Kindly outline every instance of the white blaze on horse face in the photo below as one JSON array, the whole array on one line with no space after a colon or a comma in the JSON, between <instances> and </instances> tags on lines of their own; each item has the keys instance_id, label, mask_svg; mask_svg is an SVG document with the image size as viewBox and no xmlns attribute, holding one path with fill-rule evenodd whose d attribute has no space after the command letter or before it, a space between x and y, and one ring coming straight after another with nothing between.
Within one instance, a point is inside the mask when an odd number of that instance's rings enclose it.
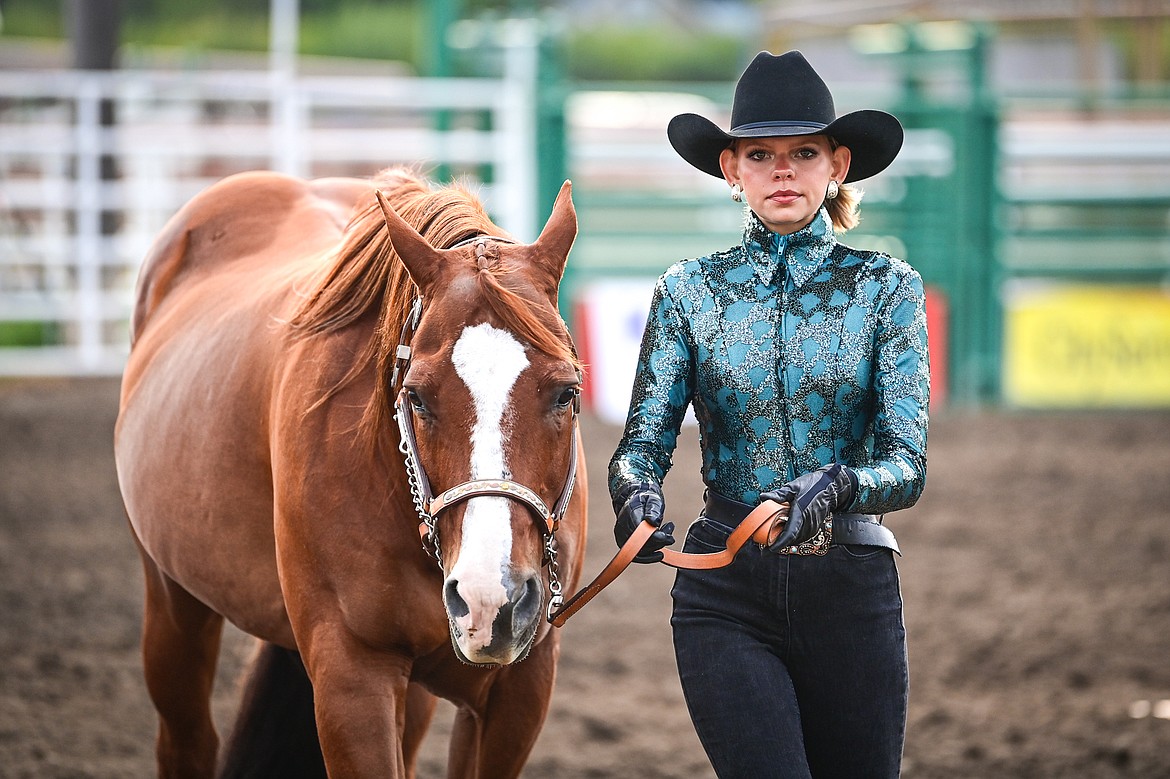
<instances>
[{"instance_id":1,"label":"white blaze on horse face","mask_svg":"<svg viewBox=\"0 0 1170 779\"><path fill-rule=\"evenodd\" d=\"M452 360L457 374L470 390L475 414L471 436L470 470L472 479L507 478L510 474L505 458L504 441L509 424L508 405L512 389L521 372L529 365L523 345L508 332L484 323L465 329L454 346ZM469 613L455 619L468 653L490 645L492 638L492 625L498 611L508 600L504 579L510 564L512 540L510 516L512 505L507 498L481 495L468 501L462 528L462 541L457 561L448 578L458 581L458 592L469 608Z\"/></svg>"}]
</instances>

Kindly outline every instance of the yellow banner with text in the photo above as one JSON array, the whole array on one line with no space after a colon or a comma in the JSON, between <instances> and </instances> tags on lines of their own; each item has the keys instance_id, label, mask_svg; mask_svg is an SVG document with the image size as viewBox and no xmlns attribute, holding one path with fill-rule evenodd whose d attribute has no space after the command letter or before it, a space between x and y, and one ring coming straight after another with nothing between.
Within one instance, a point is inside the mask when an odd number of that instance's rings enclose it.
<instances>
[{"instance_id":1,"label":"yellow banner with text","mask_svg":"<svg viewBox=\"0 0 1170 779\"><path fill-rule=\"evenodd\" d=\"M1099 285L1020 281L1006 289L1003 378L1004 398L1009 404L1031 407L1170 407L1170 291L1154 287Z\"/></svg>"}]
</instances>

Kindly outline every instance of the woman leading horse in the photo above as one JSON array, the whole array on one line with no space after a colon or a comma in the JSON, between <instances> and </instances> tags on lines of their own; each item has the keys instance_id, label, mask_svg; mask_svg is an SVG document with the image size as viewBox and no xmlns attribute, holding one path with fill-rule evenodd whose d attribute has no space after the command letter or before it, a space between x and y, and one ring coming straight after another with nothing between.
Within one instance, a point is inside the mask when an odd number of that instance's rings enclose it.
<instances>
[{"instance_id":1,"label":"woman leading horse","mask_svg":"<svg viewBox=\"0 0 1170 779\"><path fill-rule=\"evenodd\" d=\"M458 705L449 770L450 776L517 776L536 739L550 700L559 639L543 620L547 595L575 585L584 549L585 494L575 425L581 369L556 306L558 286L577 228L567 182L540 237L531 246L515 243L493 224L475 198L460 188L432 190L406 171L395 170L375 182L346 179L306 181L270 173L241 174L218 183L183 207L155 242L141 271L115 440L119 483L145 568L144 661L147 686L160 718L157 752L160 776L213 776L219 744L208 706L224 618L261 640L261 649L222 769L229 776L240 766L257 775L304 775L306 765L343 777L412 776L415 755L439 695ZM304 736L308 733L309 756L292 752ZM299 689L300 703L270 697Z\"/></svg>"}]
</instances>

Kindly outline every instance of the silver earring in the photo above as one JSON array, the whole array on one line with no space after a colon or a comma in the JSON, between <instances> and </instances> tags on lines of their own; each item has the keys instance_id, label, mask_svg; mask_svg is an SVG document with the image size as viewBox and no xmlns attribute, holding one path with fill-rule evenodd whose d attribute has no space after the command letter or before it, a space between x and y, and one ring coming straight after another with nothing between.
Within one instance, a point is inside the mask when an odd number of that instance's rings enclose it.
<instances>
[{"instance_id":1,"label":"silver earring","mask_svg":"<svg viewBox=\"0 0 1170 779\"><path fill-rule=\"evenodd\" d=\"M826 194L826 199L831 200L836 198L839 193L839 186L837 180L831 180L829 183Z\"/></svg>"},{"instance_id":2,"label":"silver earring","mask_svg":"<svg viewBox=\"0 0 1170 779\"><path fill-rule=\"evenodd\" d=\"M740 184L736 183L731 186L731 191L730 196L733 201L738 202L742 202L742 196L743 190Z\"/></svg>"}]
</instances>

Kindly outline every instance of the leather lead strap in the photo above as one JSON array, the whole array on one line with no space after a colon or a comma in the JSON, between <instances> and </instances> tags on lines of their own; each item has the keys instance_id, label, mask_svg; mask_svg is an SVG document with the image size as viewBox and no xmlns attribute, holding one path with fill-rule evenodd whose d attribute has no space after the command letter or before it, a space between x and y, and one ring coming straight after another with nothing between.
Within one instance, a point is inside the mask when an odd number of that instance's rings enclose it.
<instances>
[{"instance_id":1,"label":"leather lead strap","mask_svg":"<svg viewBox=\"0 0 1170 779\"><path fill-rule=\"evenodd\" d=\"M719 552L705 554L685 553L664 549L662 563L671 567L692 570L711 570L729 565L741 548L750 540L767 545L778 526L776 519L787 515L788 505L766 500L751 511L729 536L726 548ZM595 579L575 594L550 615L549 622L556 627L560 627L622 573L638 554L647 540L657 528L644 520Z\"/></svg>"}]
</instances>

